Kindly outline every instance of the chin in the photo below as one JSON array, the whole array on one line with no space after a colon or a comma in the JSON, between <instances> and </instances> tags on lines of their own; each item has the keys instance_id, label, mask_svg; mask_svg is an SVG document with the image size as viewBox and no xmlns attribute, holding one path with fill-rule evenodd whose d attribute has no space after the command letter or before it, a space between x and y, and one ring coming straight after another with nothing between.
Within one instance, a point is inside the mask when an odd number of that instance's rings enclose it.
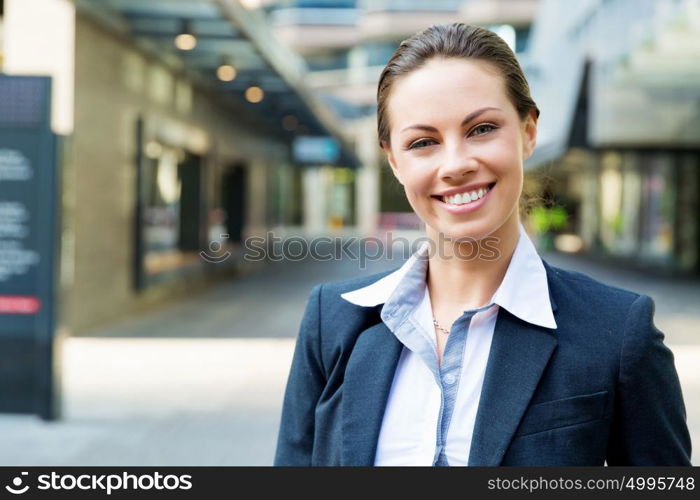
<instances>
[{"instance_id":1,"label":"chin","mask_svg":"<svg viewBox=\"0 0 700 500\"><path fill-rule=\"evenodd\" d=\"M474 221L476 222L449 224L451 225L440 224L436 225L438 230L433 229L437 237L441 232L447 240L480 240L490 235L498 229L494 224L489 224L485 221Z\"/></svg>"}]
</instances>

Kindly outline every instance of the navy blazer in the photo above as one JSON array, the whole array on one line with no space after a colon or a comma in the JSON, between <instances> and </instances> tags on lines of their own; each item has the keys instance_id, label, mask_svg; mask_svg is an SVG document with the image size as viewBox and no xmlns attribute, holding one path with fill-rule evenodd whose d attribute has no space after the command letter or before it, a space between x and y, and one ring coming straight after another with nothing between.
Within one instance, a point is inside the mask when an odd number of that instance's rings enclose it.
<instances>
[{"instance_id":1,"label":"navy blazer","mask_svg":"<svg viewBox=\"0 0 700 500\"><path fill-rule=\"evenodd\" d=\"M691 445L683 399L671 351L663 344L664 335L653 325L654 303L650 297L601 283L583 274L557 268L545 262L551 302L558 329L554 330L526 323L500 307L475 423L468 464L472 466L529 466L674 465L690 465ZM373 466L385 406L403 345L379 318L382 305L362 308L343 299L340 294L368 285L391 272L315 286L310 295L301 324L285 393L274 465L287 466Z\"/></svg>"}]
</instances>

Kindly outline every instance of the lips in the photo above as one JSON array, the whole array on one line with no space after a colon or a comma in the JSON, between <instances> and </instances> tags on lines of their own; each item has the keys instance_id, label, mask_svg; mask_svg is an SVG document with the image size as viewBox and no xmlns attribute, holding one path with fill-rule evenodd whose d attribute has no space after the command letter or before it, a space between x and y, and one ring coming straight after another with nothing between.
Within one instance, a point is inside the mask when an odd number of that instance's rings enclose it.
<instances>
[{"instance_id":1,"label":"lips","mask_svg":"<svg viewBox=\"0 0 700 500\"><path fill-rule=\"evenodd\" d=\"M439 195L432 196L436 205L447 212L455 216L462 216L480 210L491 198L492 192L496 183L492 183L487 185L483 185L477 192L482 192L481 196L477 196L475 200L471 200L471 195L474 191L452 195L438 196ZM469 202L465 199L469 195Z\"/></svg>"}]
</instances>

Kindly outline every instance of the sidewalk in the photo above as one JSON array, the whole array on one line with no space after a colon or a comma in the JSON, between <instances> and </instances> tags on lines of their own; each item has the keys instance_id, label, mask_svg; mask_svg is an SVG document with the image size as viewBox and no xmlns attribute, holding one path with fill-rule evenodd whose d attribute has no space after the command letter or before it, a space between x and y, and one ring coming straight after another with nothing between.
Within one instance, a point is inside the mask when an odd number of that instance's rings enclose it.
<instances>
[{"instance_id":1,"label":"sidewalk","mask_svg":"<svg viewBox=\"0 0 700 500\"><path fill-rule=\"evenodd\" d=\"M268 465L272 463L282 394L293 347L293 339L164 339L72 338L64 344L65 419L51 424L28 416L0 416L0 465L89 465L93 466L122 465L166 466L172 465Z\"/></svg>"},{"instance_id":2,"label":"sidewalk","mask_svg":"<svg viewBox=\"0 0 700 500\"><path fill-rule=\"evenodd\" d=\"M65 419L49 424L34 417L0 415L0 465L164 465L271 465L273 457L281 402L296 335L308 292L314 283L359 275L354 262L303 262L272 265L253 276L220 286L152 313L94 332L92 336L67 339L63 347ZM581 271L610 283L651 294L657 304L656 322L674 353L683 388L694 446L694 464L700 464L700 326L700 312L694 309L700 301L700 284L679 284L561 255L543 255L551 264ZM361 272L366 275L401 263L383 261Z\"/></svg>"}]
</instances>

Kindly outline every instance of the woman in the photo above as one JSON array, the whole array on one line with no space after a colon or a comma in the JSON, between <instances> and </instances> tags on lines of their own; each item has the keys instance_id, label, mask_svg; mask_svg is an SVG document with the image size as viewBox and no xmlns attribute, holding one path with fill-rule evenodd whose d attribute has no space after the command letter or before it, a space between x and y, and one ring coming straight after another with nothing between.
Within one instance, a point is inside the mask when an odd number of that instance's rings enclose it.
<instances>
[{"instance_id":1,"label":"woman","mask_svg":"<svg viewBox=\"0 0 700 500\"><path fill-rule=\"evenodd\" d=\"M690 441L682 396L671 353L653 322L653 302L649 297L602 284L586 276L551 266L540 258L522 226L518 207L523 185L523 162L535 149L538 111L515 55L499 37L484 28L457 24L431 27L402 42L381 75L378 90L378 128L380 144L415 213L424 221L428 242L397 271L316 286L311 293L300 330L284 401L275 465L604 465L689 465Z\"/></svg>"}]
</instances>

